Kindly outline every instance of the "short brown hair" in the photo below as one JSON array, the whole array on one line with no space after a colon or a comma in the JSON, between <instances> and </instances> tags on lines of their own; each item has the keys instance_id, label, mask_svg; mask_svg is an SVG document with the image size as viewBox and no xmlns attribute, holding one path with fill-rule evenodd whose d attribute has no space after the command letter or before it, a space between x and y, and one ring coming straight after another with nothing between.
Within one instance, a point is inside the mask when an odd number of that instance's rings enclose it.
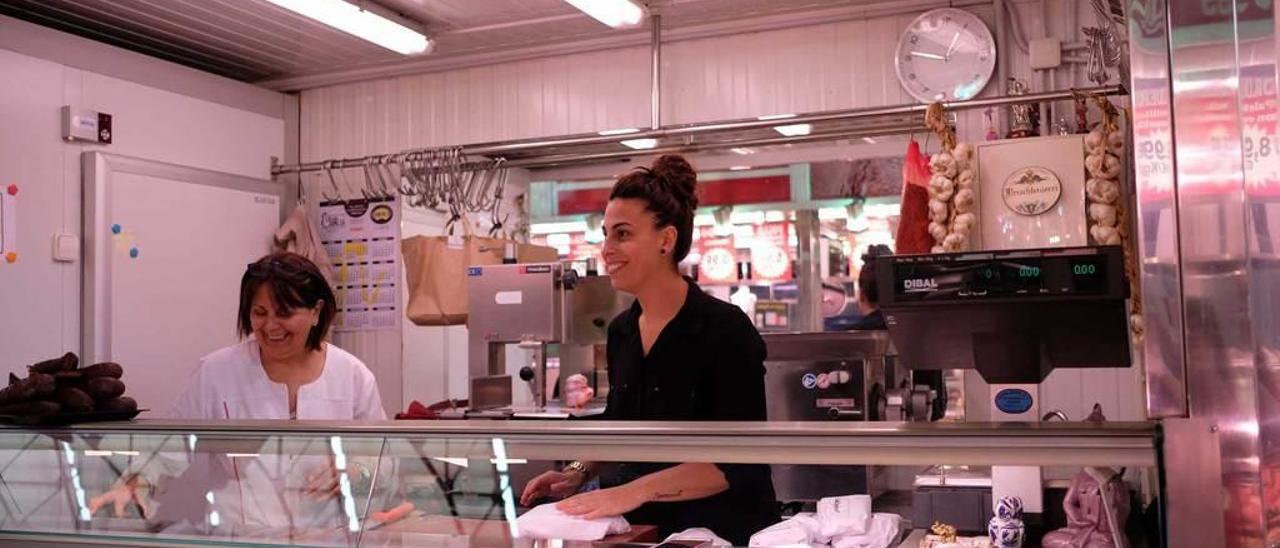
<instances>
[{"instance_id":1,"label":"short brown hair","mask_svg":"<svg viewBox=\"0 0 1280 548\"><path fill-rule=\"evenodd\" d=\"M697 173L685 158L679 155L669 154L656 158L650 167L639 167L618 179L611 192L609 199L638 199L646 202L646 209L654 215L656 228L675 227L677 231L677 239L672 255L673 262L678 263L686 257L691 248L694 215L698 205L698 198L696 193Z\"/></svg>"},{"instance_id":2,"label":"short brown hair","mask_svg":"<svg viewBox=\"0 0 1280 548\"><path fill-rule=\"evenodd\" d=\"M314 307L318 302L323 302L318 324L311 329L306 342L308 350L318 350L325 339L337 311L334 293L316 265L308 259L295 253L277 252L268 255L249 265L241 281L238 321L238 331L243 338L253 333L250 316L253 297L262 285L270 286L274 304L279 308L285 310Z\"/></svg>"}]
</instances>

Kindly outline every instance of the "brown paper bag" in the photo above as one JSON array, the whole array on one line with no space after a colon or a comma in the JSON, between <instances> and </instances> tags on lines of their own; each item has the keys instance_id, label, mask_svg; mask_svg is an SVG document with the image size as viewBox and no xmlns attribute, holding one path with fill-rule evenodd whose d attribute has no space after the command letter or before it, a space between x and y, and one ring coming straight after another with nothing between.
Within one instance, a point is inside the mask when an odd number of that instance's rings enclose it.
<instances>
[{"instance_id":1,"label":"brown paper bag","mask_svg":"<svg viewBox=\"0 0 1280 548\"><path fill-rule=\"evenodd\" d=\"M458 325L466 323L468 308L467 267L501 264L508 240L470 235L458 236L418 236L401 240L409 296L406 311L408 319L418 325ZM553 262L559 259L555 248L517 243L517 261L521 263Z\"/></svg>"}]
</instances>

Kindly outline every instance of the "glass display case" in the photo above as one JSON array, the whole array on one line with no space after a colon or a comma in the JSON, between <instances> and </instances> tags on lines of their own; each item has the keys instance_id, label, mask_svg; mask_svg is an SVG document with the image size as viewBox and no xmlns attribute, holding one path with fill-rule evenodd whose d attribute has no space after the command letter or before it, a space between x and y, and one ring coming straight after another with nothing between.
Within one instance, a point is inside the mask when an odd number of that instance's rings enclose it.
<instances>
[{"instance_id":1,"label":"glass display case","mask_svg":"<svg viewBox=\"0 0 1280 548\"><path fill-rule=\"evenodd\" d=\"M522 488L532 477L572 461L600 463L663 463L879 465L904 472L904 482L874 499L874 511L900 514L904 519L893 544L916 546L930 523L913 523L913 499L919 505L919 473L937 465L981 471L983 466L1100 467L1120 471L1134 501L1128 531L1133 546L1171 546L1159 519L1143 521L1143 515L1158 516L1164 491L1167 441L1161 423L1002 423L840 423L794 422L742 423L471 420L367 423L338 423L283 421L193 422L137 421L52 429L0 428L0 543L28 546L77 544L166 545L501 546L530 544L519 532L517 517L527 510L519 504ZM631 532L602 539L614 543L657 543L663 540L650 524L632 523ZM783 516L813 508L813 501L781 501ZM110 500L101 496L128 483L135 495Z\"/></svg>"}]
</instances>

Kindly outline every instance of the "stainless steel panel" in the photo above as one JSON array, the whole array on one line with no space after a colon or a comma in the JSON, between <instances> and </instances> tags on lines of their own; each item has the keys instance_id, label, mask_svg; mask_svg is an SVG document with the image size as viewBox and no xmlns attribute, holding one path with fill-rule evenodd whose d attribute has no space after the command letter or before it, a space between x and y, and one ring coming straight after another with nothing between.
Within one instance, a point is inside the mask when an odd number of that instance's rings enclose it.
<instances>
[{"instance_id":1,"label":"stainless steel panel","mask_svg":"<svg viewBox=\"0 0 1280 548\"><path fill-rule=\"evenodd\" d=\"M563 332L561 321L562 298L557 286L561 269L560 264L515 264L472 267L468 277L468 303L469 371L472 378L505 373L493 361L492 345L501 343L536 342L559 342Z\"/></svg>"},{"instance_id":2,"label":"stainless steel panel","mask_svg":"<svg viewBox=\"0 0 1280 548\"><path fill-rule=\"evenodd\" d=\"M1211 421L1196 419L1168 419L1161 422L1162 434L1161 461L1164 467L1163 475L1167 547L1176 548L1198 548L1225 545L1225 532L1222 520L1205 518L1223 513L1220 480L1221 463L1217 430Z\"/></svg>"},{"instance_id":3,"label":"stainless steel panel","mask_svg":"<svg viewBox=\"0 0 1280 548\"><path fill-rule=\"evenodd\" d=\"M630 306L635 298L614 289L608 276L585 276L578 278L569 294L571 301L571 315L568 322L565 342L578 345L588 345L605 344L607 340L607 326L612 319Z\"/></svg>"},{"instance_id":4,"label":"stainless steel panel","mask_svg":"<svg viewBox=\"0 0 1280 548\"><path fill-rule=\"evenodd\" d=\"M1145 332L1142 356L1145 369L1148 416L1153 418L1184 416L1187 411L1186 379L1182 315L1182 285L1178 244L1179 218L1174 182L1175 169L1173 152L1172 83L1170 74L1168 29L1166 23L1166 0L1133 0L1129 8L1132 122L1134 148L1132 170L1139 221L1136 225Z\"/></svg>"},{"instance_id":5,"label":"stainless steel panel","mask_svg":"<svg viewBox=\"0 0 1280 548\"><path fill-rule=\"evenodd\" d=\"M1259 39L1255 37L1273 23L1270 13L1255 9L1255 3L1172 2L1168 8L1176 193L1182 284L1187 380L1190 416L1214 421L1220 428L1226 546L1256 546L1264 540L1259 461L1256 348L1251 320L1250 277L1243 153L1245 149L1240 114L1241 71L1237 48Z\"/></svg>"},{"instance_id":6,"label":"stainless steel panel","mask_svg":"<svg viewBox=\"0 0 1280 548\"><path fill-rule=\"evenodd\" d=\"M1255 2L1239 22L1240 101L1245 183L1245 237L1249 244L1247 249L1248 305L1257 374L1258 433L1261 459L1259 468L1266 543L1270 546L1280 545L1280 253L1275 246L1280 245L1280 151L1275 150L1280 134L1277 130L1278 114L1276 20L1274 4L1270 2Z\"/></svg>"},{"instance_id":7,"label":"stainless steel panel","mask_svg":"<svg viewBox=\"0 0 1280 548\"><path fill-rule=\"evenodd\" d=\"M812 333L771 333L762 335L768 349L768 360L785 360L861 358L871 356L883 356L893 354L891 339L885 331L850 331L846 332Z\"/></svg>"},{"instance_id":8,"label":"stainless steel panel","mask_svg":"<svg viewBox=\"0 0 1280 548\"><path fill-rule=\"evenodd\" d=\"M821 309L821 296L822 280L820 250L820 228L817 210L795 211L795 229L798 241L796 263L794 276L798 285L798 300L793 327L799 331L813 332L822 330L823 320Z\"/></svg>"},{"instance_id":9,"label":"stainless steel panel","mask_svg":"<svg viewBox=\"0 0 1280 548\"><path fill-rule=\"evenodd\" d=\"M766 369L767 415L769 421L854 421L883 420L883 399L886 389L885 375L886 355L892 347L886 332L861 332L799 333L763 334L768 350ZM776 493L780 501L814 501L825 497L856 493L878 495L885 487L874 479L885 476L880 468L863 466L828 466L775 463L771 472Z\"/></svg>"},{"instance_id":10,"label":"stainless steel panel","mask_svg":"<svg viewBox=\"0 0 1280 548\"><path fill-rule=\"evenodd\" d=\"M763 336L768 348L765 378L769 421L847 420L883 420L881 400L889 386L886 380L886 355L892 348L886 332L833 332L829 333L793 333L767 334Z\"/></svg>"},{"instance_id":11,"label":"stainless steel panel","mask_svg":"<svg viewBox=\"0 0 1280 548\"><path fill-rule=\"evenodd\" d=\"M189 433L225 452L258 452L266 437L283 436L296 442L297 451L327 451L327 444L307 443L307 435L342 436L349 455L378 455L386 437L407 438L415 443L395 443L385 456L400 458L420 458L418 446L426 440L444 457L492 458L490 438L502 438L507 444L509 457L536 460L572 459L631 462L714 462L891 465L934 465L941 454L957 465L1128 466L1150 467L1156 464L1156 429L1153 423L1108 423L1102 426L1078 423L1013 424L943 423L928 424L847 422L801 423L771 422L682 422L674 423L607 421L395 421L354 423L341 421L144 421L107 423L41 430L0 427L0 434L12 431L21 435L0 435L0 449L21 449L33 432L70 439L76 451L92 441L94 450L140 450L140 444L167 443L180 448Z\"/></svg>"}]
</instances>

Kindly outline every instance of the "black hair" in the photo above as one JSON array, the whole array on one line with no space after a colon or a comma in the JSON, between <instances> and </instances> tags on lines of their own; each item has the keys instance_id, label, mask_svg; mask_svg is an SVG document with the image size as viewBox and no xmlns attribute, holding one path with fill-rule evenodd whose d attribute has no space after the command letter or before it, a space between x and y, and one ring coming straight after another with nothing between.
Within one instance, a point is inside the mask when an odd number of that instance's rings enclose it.
<instances>
[{"instance_id":1,"label":"black hair","mask_svg":"<svg viewBox=\"0 0 1280 548\"><path fill-rule=\"evenodd\" d=\"M879 301L875 263L877 258L881 256L892 255L892 250L885 244L872 244L861 257L863 263L858 276L858 290L869 304L878 305Z\"/></svg>"},{"instance_id":2,"label":"black hair","mask_svg":"<svg viewBox=\"0 0 1280 548\"><path fill-rule=\"evenodd\" d=\"M312 308L323 300L318 322L309 333L306 343L309 350L319 350L336 315L337 308L334 293L316 265L308 259L298 254L287 252L277 252L266 256L249 265L241 281L238 321L238 332L243 338L252 334L251 313L253 297L262 285L270 287L274 303L280 310L292 310L300 308Z\"/></svg>"},{"instance_id":3,"label":"black hair","mask_svg":"<svg viewBox=\"0 0 1280 548\"><path fill-rule=\"evenodd\" d=\"M691 247L693 228L693 219L698 203L696 192L696 172L686 159L679 155L662 155L648 167L639 167L618 179L611 192L609 199L638 199L646 202L646 210L654 214L656 228L674 226L677 231L677 240L672 253L673 262L678 263L686 257Z\"/></svg>"}]
</instances>

